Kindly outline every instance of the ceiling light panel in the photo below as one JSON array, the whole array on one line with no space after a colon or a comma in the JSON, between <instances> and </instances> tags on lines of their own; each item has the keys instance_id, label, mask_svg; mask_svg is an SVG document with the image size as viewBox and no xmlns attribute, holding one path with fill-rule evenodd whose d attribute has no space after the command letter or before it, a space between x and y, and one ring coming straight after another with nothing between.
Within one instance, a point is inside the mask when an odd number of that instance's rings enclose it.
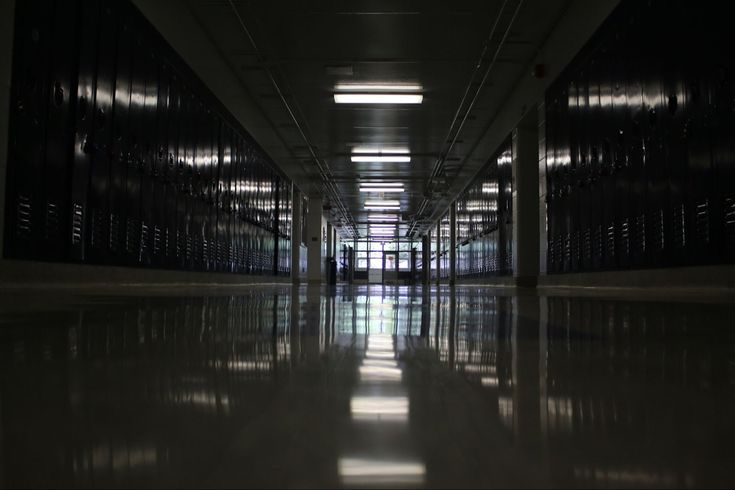
<instances>
[{"instance_id":1,"label":"ceiling light panel","mask_svg":"<svg viewBox=\"0 0 735 490\"><path fill-rule=\"evenodd\" d=\"M342 104L421 104L423 101L423 95L419 94L406 94L384 93L335 93L334 96L335 103Z\"/></svg>"},{"instance_id":2,"label":"ceiling light panel","mask_svg":"<svg viewBox=\"0 0 735 490\"><path fill-rule=\"evenodd\" d=\"M366 207L367 206L398 206L400 205L400 201L396 200L378 200L380 201L373 200L369 200L365 202Z\"/></svg>"},{"instance_id":3,"label":"ceiling light panel","mask_svg":"<svg viewBox=\"0 0 735 490\"><path fill-rule=\"evenodd\" d=\"M389 92L387 93L396 92L419 92L424 88L420 85L416 84L337 84L335 87L335 91L340 92Z\"/></svg>"},{"instance_id":4,"label":"ceiling light panel","mask_svg":"<svg viewBox=\"0 0 735 490\"><path fill-rule=\"evenodd\" d=\"M411 163L411 156L391 155L355 155L351 156L352 163Z\"/></svg>"}]
</instances>

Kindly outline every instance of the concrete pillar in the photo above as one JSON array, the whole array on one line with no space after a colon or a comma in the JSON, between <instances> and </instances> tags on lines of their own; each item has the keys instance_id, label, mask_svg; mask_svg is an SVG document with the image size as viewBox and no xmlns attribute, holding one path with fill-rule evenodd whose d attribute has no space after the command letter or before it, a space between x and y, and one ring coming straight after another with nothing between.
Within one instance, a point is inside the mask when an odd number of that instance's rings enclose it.
<instances>
[{"instance_id":1,"label":"concrete pillar","mask_svg":"<svg viewBox=\"0 0 735 490\"><path fill-rule=\"evenodd\" d=\"M426 232L428 233L422 238L422 268L423 272L422 283L425 286L429 286L431 279L431 241L430 232Z\"/></svg>"},{"instance_id":2,"label":"concrete pillar","mask_svg":"<svg viewBox=\"0 0 735 490\"><path fill-rule=\"evenodd\" d=\"M437 276L436 281L437 285L441 285L441 262L440 258L441 250L441 227L439 224L436 229L437 229L437 233L435 239L437 253L435 258L436 262L436 270Z\"/></svg>"},{"instance_id":3,"label":"concrete pillar","mask_svg":"<svg viewBox=\"0 0 735 490\"><path fill-rule=\"evenodd\" d=\"M301 194L295 186L293 187L292 210L291 251L292 249L291 266L291 275L293 284L300 284L301 251L302 235L302 203Z\"/></svg>"},{"instance_id":4,"label":"concrete pillar","mask_svg":"<svg viewBox=\"0 0 735 490\"><path fill-rule=\"evenodd\" d=\"M6 176L8 153L8 136L10 109L10 96L14 26L14 12L15 0L5 0L0 3L0 260L4 255L4 247L6 186L7 180Z\"/></svg>"},{"instance_id":5,"label":"concrete pillar","mask_svg":"<svg viewBox=\"0 0 735 490\"><path fill-rule=\"evenodd\" d=\"M539 209L538 205L539 185L539 175L538 171L539 159L537 110L535 108L527 113L512 134L513 212L513 239L512 243L513 271L516 285L524 287L535 287L538 281L539 267Z\"/></svg>"},{"instance_id":6,"label":"concrete pillar","mask_svg":"<svg viewBox=\"0 0 735 490\"><path fill-rule=\"evenodd\" d=\"M321 197L317 195L309 198L308 202L307 225L307 280L309 284L323 284L323 279L324 241L322 233L323 232L322 225L323 220L322 215L322 210L323 202Z\"/></svg>"},{"instance_id":7,"label":"concrete pillar","mask_svg":"<svg viewBox=\"0 0 735 490\"><path fill-rule=\"evenodd\" d=\"M449 284L453 286L456 284L456 273L457 251L457 225L456 208L457 210L456 202L453 202L450 207L450 237L449 260Z\"/></svg>"},{"instance_id":8,"label":"concrete pillar","mask_svg":"<svg viewBox=\"0 0 735 490\"><path fill-rule=\"evenodd\" d=\"M327 223L327 241L326 258L330 258L335 257L334 238L333 227L331 223Z\"/></svg>"}]
</instances>

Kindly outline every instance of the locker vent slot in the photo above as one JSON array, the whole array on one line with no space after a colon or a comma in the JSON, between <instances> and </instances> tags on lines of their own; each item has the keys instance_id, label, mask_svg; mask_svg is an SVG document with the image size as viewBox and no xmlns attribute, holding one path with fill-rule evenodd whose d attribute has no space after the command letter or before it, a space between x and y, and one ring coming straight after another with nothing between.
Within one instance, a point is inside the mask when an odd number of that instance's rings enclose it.
<instances>
[{"instance_id":1,"label":"locker vent slot","mask_svg":"<svg viewBox=\"0 0 735 490\"><path fill-rule=\"evenodd\" d=\"M19 238L25 239L29 239L31 235L32 209L31 198L20 194L18 198L17 215L17 233Z\"/></svg>"},{"instance_id":2,"label":"locker vent slot","mask_svg":"<svg viewBox=\"0 0 735 490\"><path fill-rule=\"evenodd\" d=\"M161 255L162 245L162 230L156 225L154 225L153 238L153 255L157 256Z\"/></svg>"},{"instance_id":3,"label":"locker vent slot","mask_svg":"<svg viewBox=\"0 0 735 490\"><path fill-rule=\"evenodd\" d=\"M630 223L628 219L623 219L620 224L619 241L619 249L622 255L626 256L630 255Z\"/></svg>"},{"instance_id":4,"label":"locker vent slot","mask_svg":"<svg viewBox=\"0 0 735 490\"><path fill-rule=\"evenodd\" d=\"M650 221L650 228L648 236L649 240L648 247L658 251L663 250L665 243L664 220L664 214L663 210L659 210L651 214Z\"/></svg>"},{"instance_id":5,"label":"locker vent slot","mask_svg":"<svg viewBox=\"0 0 735 490\"><path fill-rule=\"evenodd\" d=\"M592 251L592 231L588 228L584 231L583 240L583 255L585 260L591 260L593 252Z\"/></svg>"},{"instance_id":6,"label":"locker vent slot","mask_svg":"<svg viewBox=\"0 0 735 490\"><path fill-rule=\"evenodd\" d=\"M708 199L696 204L695 224L696 236L698 241L709 244L710 240L710 225L709 212L710 208Z\"/></svg>"},{"instance_id":7,"label":"locker vent slot","mask_svg":"<svg viewBox=\"0 0 735 490\"><path fill-rule=\"evenodd\" d=\"M686 225L685 221L686 217L685 213L684 204L673 207L672 224L672 239L674 247L679 248L685 248L687 240L686 233Z\"/></svg>"},{"instance_id":8,"label":"locker vent slot","mask_svg":"<svg viewBox=\"0 0 735 490\"><path fill-rule=\"evenodd\" d=\"M602 257L604 248L604 241L603 230L602 225L598 225L594 230L593 241L593 258L598 259Z\"/></svg>"},{"instance_id":9,"label":"locker vent slot","mask_svg":"<svg viewBox=\"0 0 735 490\"><path fill-rule=\"evenodd\" d=\"M606 241L607 245L606 250L606 256L609 258L613 258L616 256L615 251L615 225L616 224L612 223L607 226L606 231Z\"/></svg>"},{"instance_id":10,"label":"locker vent slot","mask_svg":"<svg viewBox=\"0 0 735 490\"><path fill-rule=\"evenodd\" d=\"M79 203L74 203L72 211L72 244L77 245L81 243L83 239L83 233L84 211L83 207Z\"/></svg>"},{"instance_id":11,"label":"locker vent slot","mask_svg":"<svg viewBox=\"0 0 735 490\"><path fill-rule=\"evenodd\" d=\"M103 214L100 210L96 210L92 212L92 223L91 246L96 249L100 249L104 243L104 232L103 225L104 219Z\"/></svg>"},{"instance_id":12,"label":"locker vent slot","mask_svg":"<svg viewBox=\"0 0 735 490\"><path fill-rule=\"evenodd\" d=\"M109 248L110 250L115 253L119 251L120 237L120 227L119 216L116 214L110 214L110 219Z\"/></svg>"},{"instance_id":13,"label":"locker vent slot","mask_svg":"<svg viewBox=\"0 0 735 490\"><path fill-rule=\"evenodd\" d=\"M140 259L147 257L149 250L149 238L150 240L149 231L149 227L146 223L141 221L140 234L140 244L139 249Z\"/></svg>"},{"instance_id":14,"label":"locker vent slot","mask_svg":"<svg viewBox=\"0 0 735 490\"><path fill-rule=\"evenodd\" d=\"M636 217L635 222L634 236L635 252L637 253L644 254L646 251L646 224L645 215L640 215Z\"/></svg>"},{"instance_id":15,"label":"locker vent slot","mask_svg":"<svg viewBox=\"0 0 735 490\"><path fill-rule=\"evenodd\" d=\"M45 237L47 240L51 240L58 236L60 231L59 208L55 203L48 202L46 205L45 226Z\"/></svg>"},{"instance_id":16,"label":"locker vent slot","mask_svg":"<svg viewBox=\"0 0 735 490\"><path fill-rule=\"evenodd\" d=\"M725 199L724 213L725 227L728 242L731 244L735 244L735 197L729 197Z\"/></svg>"}]
</instances>

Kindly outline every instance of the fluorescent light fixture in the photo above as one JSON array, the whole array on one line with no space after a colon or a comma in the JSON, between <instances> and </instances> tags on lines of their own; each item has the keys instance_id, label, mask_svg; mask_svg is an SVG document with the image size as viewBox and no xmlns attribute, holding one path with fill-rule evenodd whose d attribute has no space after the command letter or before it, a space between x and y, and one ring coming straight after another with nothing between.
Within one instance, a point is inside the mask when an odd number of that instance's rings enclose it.
<instances>
[{"instance_id":1,"label":"fluorescent light fixture","mask_svg":"<svg viewBox=\"0 0 735 490\"><path fill-rule=\"evenodd\" d=\"M423 95L419 94L375 93L335 93L334 96L335 103L342 104L421 104L423 101Z\"/></svg>"},{"instance_id":2,"label":"fluorescent light fixture","mask_svg":"<svg viewBox=\"0 0 735 490\"><path fill-rule=\"evenodd\" d=\"M411 156L405 156L395 155L391 156L379 155L363 155L357 156L353 155L350 160L354 163L411 163Z\"/></svg>"},{"instance_id":3,"label":"fluorescent light fixture","mask_svg":"<svg viewBox=\"0 0 735 490\"><path fill-rule=\"evenodd\" d=\"M400 206L366 206L363 208L367 211L400 211Z\"/></svg>"},{"instance_id":4,"label":"fluorescent light fixture","mask_svg":"<svg viewBox=\"0 0 735 490\"><path fill-rule=\"evenodd\" d=\"M384 183L380 182L376 182L368 183L366 182L359 184L363 187L404 187L404 183L390 182Z\"/></svg>"},{"instance_id":5,"label":"fluorescent light fixture","mask_svg":"<svg viewBox=\"0 0 735 490\"><path fill-rule=\"evenodd\" d=\"M388 216L384 217L376 216L370 216L368 219L369 222L384 222L382 223L391 222L398 222L399 218L396 216Z\"/></svg>"},{"instance_id":6,"label":"fluorescent light fixture","mask_svg":"<svg viewBox=\"0 0 735 490\"><path fill-rule=\"evenodd\" d=\"M335 91L342 92L344 91L359 92L417 92L422 90L422 86L415 84L351 84L337 84L335 87Z\"/></svg>"},{"instance_id":7,"label":"fluorescent light fixture","mask_svg":"<svg viewBox=\"0 0 735 490\"><path fill-rule=\"evenodd\" d=\"M400 201L396 200L385 200L377 201L373 200L369 200L365 202L366 207L367 206L400 206Z\"/></svg>"},{"instance_id":8,"label":"fluorescent light fixture","mask_svg":"<svg viewBox=\"0 0 735 490\"><path fill-rule=\"evenodd\" d=\"M352 150L352 154L409 154L410 152L409 148L401 147L384 148L380 147L354 147Z\"/></svg>"},{"instance_id":9,"label":"fluorescent light fixture","mask_svg":"<svg viewBox=\"0 0 735 490\"><path fill-rule=\"evenodd\" d=\"M360 191L362 193L404 193L406 189L400 188L361 188Z\"/></svg>"}]
</instances>

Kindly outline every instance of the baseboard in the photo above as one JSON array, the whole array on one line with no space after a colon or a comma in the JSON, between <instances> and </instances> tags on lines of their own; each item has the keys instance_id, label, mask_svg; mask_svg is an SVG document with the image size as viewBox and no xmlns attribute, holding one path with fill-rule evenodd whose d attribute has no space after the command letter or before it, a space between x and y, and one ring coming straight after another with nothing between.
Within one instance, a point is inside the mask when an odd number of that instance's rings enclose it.
<instances>
[{"instance_id":1,"label":"baseboard","mask_svg":"<svg viewBox=\"0 0 735 490\"><path fill-rule=\"evenodd\" d=\"M78 287L91 288L115 288L129 286L165 286L169 287L214 286L232 286L266 284L291 284L291 277L247 275L227 273L182 271L144 268L40 262L17 260L0 260L0 289L74 288Z\"/></svg>"},{"instance_id":2,"label":"baseboard","mask_svg":"<svg viewBox=\"0 0 735 490\"><path fill-rule=\"evenodd\" d=\"M691 289L735 289L735 265L724 265L653 269L577 273L544 275L538 277L538 287L600 288Z\"/></svg>"}]
</instances>

